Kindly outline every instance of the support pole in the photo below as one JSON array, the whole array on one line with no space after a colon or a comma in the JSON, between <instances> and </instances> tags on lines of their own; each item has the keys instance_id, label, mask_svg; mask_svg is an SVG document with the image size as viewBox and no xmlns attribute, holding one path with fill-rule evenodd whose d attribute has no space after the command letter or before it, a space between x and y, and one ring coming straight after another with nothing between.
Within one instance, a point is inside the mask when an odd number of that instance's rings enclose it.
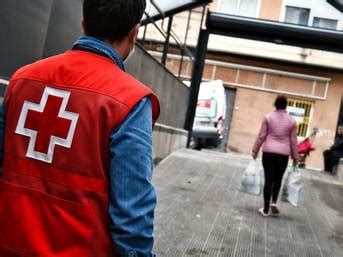
<instances>
[{"instance_id":1,"label":"support pole","mask_svg":"<svg viewBox=\"0 0 343 257\"><path fill-rule=\"evenodd\" d=\"M164 66L166 65L167 56L169 48L170 41L170 37L171 31L173 20L173 16L172 16L170 17L169 18L169 19L167 31L166 40L164 45L164 49L162 57L162 60L161 61Z\"/></svg>"},{"instance_id":2,"label":"support pole","mask_svg":"<svg viewBox=\"0 0 343 257\"><path fill-rule=\"evenodd\" d=\"M195 114L196 109L199 90L204 68L208 42L209 36L209 31L201 28L200 34L198 39L196 55L193 69L192 73L191 88L186 119L184 128L189 132L188 137L187 144L188 149L189 147L192 135L192 130Z\"/></svg>"},{"instance_id":3,"label":"support pole","mask_svg":"<svg viewBox=\"0 0 343 257\"><path fill-rule=\"evenodd\" d=\"M178 77L180 78L182 71L183 62L184 58L184 48L188 47L187 46L187 40L188 36L189 28L191 17L192 12L190 9L189 13L187 23L185 35L184 40L183 48L181 48L181 58L179 68Z\"/></svg>"},{"instance_id":4,"label":"support pole","mask_svg":"<svg viewBox=\"0 0 343 257\"><path fill-rule=\"evenodd\" d=\"M144 47L145 42L146 38L147 26L149 25L145 25L144 28L144 30L142 40L142 46Z\"/></svg>"}]
</instances>

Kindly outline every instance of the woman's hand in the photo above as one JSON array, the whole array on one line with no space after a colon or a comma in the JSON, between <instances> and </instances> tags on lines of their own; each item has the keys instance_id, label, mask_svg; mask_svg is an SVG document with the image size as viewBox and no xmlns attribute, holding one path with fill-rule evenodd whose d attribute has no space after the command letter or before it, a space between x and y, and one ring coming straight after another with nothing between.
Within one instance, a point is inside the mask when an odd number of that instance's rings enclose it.
<instances>
[{"instance_id":1,"label":"woman's hand","mask_svg":"<svg viewBox=\"0 0 343 257\"><path fill-rule=\"evenodd\" d=\"M255 161L256 160L258 153L254 152L252 152L252 157Z\"/></svg>"}]
</instances>

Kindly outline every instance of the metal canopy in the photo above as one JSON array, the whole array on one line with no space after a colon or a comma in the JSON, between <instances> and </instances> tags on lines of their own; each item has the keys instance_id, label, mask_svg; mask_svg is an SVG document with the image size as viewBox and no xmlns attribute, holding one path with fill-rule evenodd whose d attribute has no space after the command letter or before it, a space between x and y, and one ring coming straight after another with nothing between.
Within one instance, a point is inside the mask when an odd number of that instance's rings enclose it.
<instances>
[{"instance_id":1,"label":"metal canopy","mask_svg":"<svg viewBox=\"0 0 343 257\"><path fill-rule=\"evenodd\" d=\"M328 4L329 3L341 12L343 12L343 0L327 0Z\"/></svg>"},{"instance_id":2,"label":"metal canopy","mask_svg":"<svg viewBox=\"0 0 343 257\"><path fill-rule=\"evenodd\" d=\"M343 53L343 32L335 30L331 30L305 26L297 25L265 20L256 19L238 16L234 16L220 13L214 13L208 12L206 25L209 33L242 38L276 43L278 44L289 45L317 49Z\"/></svg>"},{"instance_id":3,"label":"metal canopy","mask_svg":"<svg viewBox=\"0 0 343 257\"><path fill-rule=\"evenodd\" d=\"M154 21L165 18L165 17L172 16L175 14L185 11L193 9L201 6L206 5L212 2L212 0L175 0L171 1L167 0L149 0L151 1L147 1L146 14L144 14L142 21L142 25L145 25Z\"/></svg>"}]
</instances>

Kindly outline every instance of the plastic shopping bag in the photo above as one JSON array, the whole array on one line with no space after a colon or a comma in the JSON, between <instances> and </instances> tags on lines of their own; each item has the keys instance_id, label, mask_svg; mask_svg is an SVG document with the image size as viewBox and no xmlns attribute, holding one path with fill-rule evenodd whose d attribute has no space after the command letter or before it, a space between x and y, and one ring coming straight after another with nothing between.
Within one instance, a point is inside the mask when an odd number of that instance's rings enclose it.
<instances>
[{"instance_id":1,"label":"plastic shopping bag","mask_svg":"<svg viewBox=\"0 0 343 257\"><path fill-rule=\"evenodd\" d=\"M244 172L241 179L240 185L238 186L238 190L246 193L256 195L260 195L262 190L262 174L258 164L255 160L252 160L247 167Z\"/></svg>"},{"instance_id":2,"label":"plastic shopping bag","mask_svg":"<svg viewBox=\"0 0 343 257\"><path fill-rule=\"evenodd\" d=\"M301 179L301 175L297 167L292 167L287 173L286 179L283 187L282 194L282 200L288 202L294 206L298 206L300 198L300 194L302 187Z\"/></svg>"}]
</instances>

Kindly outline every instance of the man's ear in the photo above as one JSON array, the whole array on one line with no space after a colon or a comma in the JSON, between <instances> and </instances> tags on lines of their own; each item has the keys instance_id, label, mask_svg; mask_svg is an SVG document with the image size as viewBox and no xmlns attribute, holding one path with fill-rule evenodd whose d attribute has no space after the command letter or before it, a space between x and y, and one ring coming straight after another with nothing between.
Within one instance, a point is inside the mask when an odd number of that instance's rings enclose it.
<instances>
[{"instance_id":1,"label":"man's ear","mask_svg":"<svg viewBox=\"0 0 343 257\"><path fill-rule=\"evenodd\" d=\"M136 24L138 25L135 25L129 34L129 37L130 43L134 44L136 41L138 34L140 26L140 24Z\"/></svg>"},{"instance_id":2,"label":"man's ear","mask_svg":"<svg viewBox=\"0 0 343 257\"><path fill-rule=\"evenodd\" d=\"M84 33L85 31L85 24L84 19L82 19L81 23Z\"/></svg>"}]
</instances>

